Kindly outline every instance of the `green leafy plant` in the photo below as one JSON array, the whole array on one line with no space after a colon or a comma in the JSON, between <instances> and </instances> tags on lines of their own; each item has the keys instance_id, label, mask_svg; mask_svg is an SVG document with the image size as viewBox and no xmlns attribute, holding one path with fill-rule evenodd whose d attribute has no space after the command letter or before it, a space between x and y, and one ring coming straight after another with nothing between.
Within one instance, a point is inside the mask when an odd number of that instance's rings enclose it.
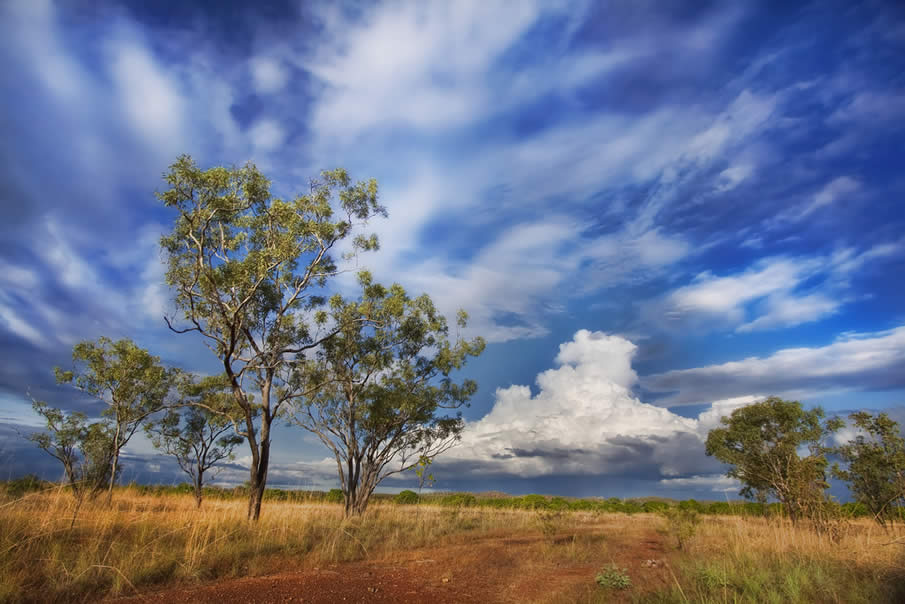
<instances>
[{"instance_id":1,"label":"green leafy plant","mask_svg":"<svg viewBox=\"0 0 905 604\"><path fill-rule=\"evenodd\" d=\"M403 490L395 496L394 501L397 504L409 505L418 503L420 498L418 494L411 490Z\"/></svg>"},{"instance_id":2,"label":"green leafy plant","mask_svg":"<svg viewBox=\"0 0 905 604\"><path fill-rule=\"evenodd\" d=\"M627 569L617 567L615 564L611 564L606 567L597 575L595 579L598 585L605 588L622 590L631 588L632 584L631 580L627 573Z\"/></svg>"},{"instance_id":3,"label":"green leafy plant","mask_svg":"<svg viewBox=\"0 0 905 604\"><path fill-rule=\"evenodd\" d=\"M665 533L672 537L676 540L678 549L684 551L695 534L700 520L698 512L691 508L671 507L666 507L659 512L666 520L666 526Z\"/></svg>"},{"instance_id":4,"label":"green leafy plant","mask_svg":"<svg viewBox=\"0 0 905 604\"><path fill-rule=\"evenodd\" d=\"M333 488L325 495L324 500L329 503L343 503L344 499L343 493L341 489Z\"/></svg>"},{"instance_id":5,"label":"green leafy plant","mask_svg":"<svg viewBox=\"0 0 905 604\"><path fill-rule=\"evenodd\" d=\"M899 424L891 419L884 413L874 416L865 412L852 413L849 418L860 433L852 440L834 451L846 465L843 469L837 463L833 468L833 476L847 482L851 491L882 527L887 528L887 522L895 518L895 505L905 503L905 440L901 435Z\"/></svg>"},{"instance_id":6,"label":"green leafy plant","mask_svg":"<svg viewBox=\"0 0 905 604\"><path fill-rule=\"evenodd\" d=\"M535 512L543 533L547 539L552 539L560 529L564 514L563 509L548 509L540 508Z\"/></svg>"},{"instance_id":7,"label":"green leafy plant","mask_svg":"<svg viewBox=\"0 0 905 604\"><path fill-rule=\"evenodd\" d=\"M744 485L739 494L765 502L768 495L782 503L793 522L803 518L813 518L811 513L820 509L825 501L827 457L824 441L842 426L841 419L824 420L824 412L820 407L806 411L798 401L787 401L774 396L763 401L736 409L730 416L721 418L721 426L709 432L706 443L706 454L731 466L726 476L739 480ZM808 455L800 456L799 451L807 449Z\"/></svg>"}]
</instances>

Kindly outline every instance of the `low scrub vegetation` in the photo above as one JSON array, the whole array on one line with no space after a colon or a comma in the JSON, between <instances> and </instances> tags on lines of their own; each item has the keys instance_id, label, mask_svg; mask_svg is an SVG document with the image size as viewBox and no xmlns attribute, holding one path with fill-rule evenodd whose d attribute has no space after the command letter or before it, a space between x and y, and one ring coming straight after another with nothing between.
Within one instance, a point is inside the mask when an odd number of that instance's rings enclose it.
<instances>
[{"instance_id":1,"label":"low scrub vegetation","mask_svg":"<svg viewBox=\"0 0 905 604\"><path fill-rule=\"evenodd\" d=\"M641 509L630 514L608 512L605 501L541 497L495 497L464 494L422 496L418 504L394 501L399 495L380 495L363 517L344 518L342 499L328 504L329 493L268 491L271 511L257 523L244 521L247 512L241 490L213 490L198 510L191 487L119 487L110 507L100 499L77 504L69 489L31 478L4 484L0 499L0 601L96 601L109 595L132 595L156 586L268 574L356 560L391 560L417 549L468 547L495 539L521 548L508 563L519 576L529 577L540 568L573 568L572 583L541 588L542 601L607 601L616 594L630 600L661 602L815 602L901 602L905 573L902 526L896 523L884 529L869 519L847 521L836 540L785 518L741 513L746 506L730 506L737 516L707 514L710 505L658 501L657 514L643 511L647 502L627 502ZM643 549L656 540L656 554Z\"/></svg>"}]
</instances>

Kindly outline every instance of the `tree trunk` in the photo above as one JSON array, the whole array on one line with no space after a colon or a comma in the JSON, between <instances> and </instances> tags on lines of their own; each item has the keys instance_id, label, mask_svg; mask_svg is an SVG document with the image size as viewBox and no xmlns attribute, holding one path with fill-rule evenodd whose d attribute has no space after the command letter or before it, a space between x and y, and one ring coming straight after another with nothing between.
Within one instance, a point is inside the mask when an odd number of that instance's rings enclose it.
<instances>
[{"instance_id":1,"label":"tree trunk","mask_svg":"<svg viewBox=\"0 0 905 604\"><path fill-rule=\"evenodd\" d=\"M269 448L270 444L269 439L264 437L264 431L262 428L262 439L260 443L259 456L256 464L253 461L250 473L250 488L248 510L248 520L257 521L260 516L261 505L266 484L268 464L269 460Z\"/></svg>"},{"instance_id":2,"label":"tree trunk","mask_svg":"<svg viewBox=\"0 0 905 604\"><path fill-rule=\"evenodd\" d=\"M194 483L194 494L196 502L196 509L200 509L202 504L202 500L203 474L203 470L198 468Z\"/></svg>"},{"instance_id":3,"label":"tree trunk","mask_svg":"<svg viewBox=\"0 0 905 604\"><path fill-rule=\"evenodd\" d=\"M362 472L360 465L354 464L354 471L348 475L345 491L345 517L360 516L364 514L367 508L370 497L374 490L373 478L368 471ZM353 469L353 464L349 463L350 469Z\"/></svg>"},{"instance_id":4,"label":"tree trunk","mask_svg":"<svg viewBox=\"0 0 905 604\"><path fill-rule=\"evenodd\" d=\"M117 423L113 446L114 446L114 450L112 462L111 473L108 490L107 504L110 505L112 501L113 488L115 483L118 464L119 451L119 443L120 425Z\"/></svg>"}]
</instances>

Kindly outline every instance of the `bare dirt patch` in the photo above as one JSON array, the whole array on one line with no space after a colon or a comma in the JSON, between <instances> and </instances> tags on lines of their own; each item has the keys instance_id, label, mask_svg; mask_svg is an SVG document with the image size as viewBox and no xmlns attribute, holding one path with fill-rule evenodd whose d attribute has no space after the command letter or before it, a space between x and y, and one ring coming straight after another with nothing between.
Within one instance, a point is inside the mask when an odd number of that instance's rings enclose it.
<instances>
[{"instance_id":1,"label":"bare dirt patch","mask_svg":"<svg viewBox=\"0 0 905 604\"><path fill-rule=\"evenodd\" d=\"M537 535L480 538L463 544L401 552L380 559L325 565L314 568L271 575L187 586L139 595L114 601L177 604L186 602L223 604L227 602L269 603L284 602L312 603L355 602L383 603L398 602L423 602L433 604L461 602L563 602L589 598L601 590L593 581L602 565L613 562L627 569L635 586L631 591L634 595L664 587L672 581L666 561L670 552L662 537L648 527L614 534L604 528L565 533L552 539ZM609 601L619 601L624 594L612 593ZM648 560L661 561L653 567Z\"/></svg>"}]
</instances>

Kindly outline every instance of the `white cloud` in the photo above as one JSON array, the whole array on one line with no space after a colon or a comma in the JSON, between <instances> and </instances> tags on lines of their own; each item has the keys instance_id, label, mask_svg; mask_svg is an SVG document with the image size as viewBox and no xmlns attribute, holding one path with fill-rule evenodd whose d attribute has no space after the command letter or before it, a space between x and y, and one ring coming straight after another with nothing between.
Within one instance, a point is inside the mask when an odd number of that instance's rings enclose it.
<instances>
[{"instance_id":1,"label":"white cloud","mask_svg":"<svg viewBox=\"0 0 905 604\"><path fill-rule=\"evenodd\" d=\"M716 319L729 323L741 323L746 317L746 304L777 292L790 292L806 279L814 275L821 267L821 261L812 259L796 259L779 257L760 260L752 267L738 274L720 277L708 272L697 275L692 282L671 292L663 302L654 304L649 307L652 316L664 313L668 320L677 323L697 318Z\"/></svg>"},{"instance_id":2,"label":"white cloud","mask_svg":"<svg viewBox=\"0 0 905 604\"><path fill-rule=\"evenodd\" d=\"M17 23L17 27L4 30L4 33L11 32L26 56L26 60L30 61L43 85L55 95L60 102L71 103L79 101L83 88L82 79L88 77L79 64L71 59L62 43L57 26L56 10L51 0L33 0L26 2L6 2L0 10L6 20Z\"/></svg>"},{"instance_id":3,"label":"white cloud","mask_svg":"<svg viewBox=\"0 0 905 604\"><path fill-rule=\"evenodd\" d=\"M0 318L8 331L20 337L39 348L46 348L51 342L46 338L34 327L19 315L11 306L0 301Z\"/></svg>"},{"instance_id":4,"label":"white cloud","mask_svg":"<svg viewBox=\"0 0 905 604\"><path fill-rule=\"evenodd\" d=\"M33 270L20 266L14 265L0 259L0 281L4 282L7 286L28 290L36 287L38 283L38 277Z\"/></svg>"},{"instance_id":5,"label":"white cloud","mask_svg":"<svg viewBox=\"0 0 905 604\"><path fill-rule=\"evenodd\" d=\"M283 127L276 120L265 118L256 122L249 130L249 134L251 143L255 149L265 152L273 151L282 145L286 137L286 133Z\"/></svg>"},{"instance_id":6,"label":"white cloud","mask_svg":"<svg viewBox=\"0 0 905 604\"><path fill-rule=\"evenodd\" d=\"M249 63L253 86L259 94L272 94L282 91L288 80L288 75L286 67L278 59L266 57L255 57Z\"/></svg>"},{"instance_id":7,"label":"white cloud","mask_svg":"<svg viewBox=\"0 0 905 604\"><path fill-rule=\"evenodd\" d=\"M494 408L480 420L467 424L461 445L437 462L459 464L477 473L514 475L526 477L554 474L621 474L652 473L662 476L679 476L707 466L703 448L706 431L718 421L719 415L757 399L753 397L717 402L697 419L681 417L664 408L641 402L632 392L638 378L631 365L636 346L621 336L579 330L572 340L561 345L553 368L539 374L536 380L538 392L535 396L527 386L516 385L496 390Z\"/></svg>"},{"instance_id":8,"label":"white cloud","mask_svg":"<svg viewBox=\"0 0 905 604\"><path fill-rule=\"evenodd\" d=\"M359 21L349 21L331 9L323 15L324 41L302 65L324 84L324 92L314 110L313 120L324 137L352 138L372 128L405 125L426 129L444 129L470 122L491 103L484 93L481 78L498 57L534 23L542 11L536 2L499 3L386 4L369 12Z\"/></svg>"},{"instance_id":9,"label":"white cloud","mask_svg":"<svg viewBox=\"0 0 905 604\"><path fill-rule=\"evenodd\" d=\"M809 202L803 207L791 208L774 219L773 223L784 222L795 222L805 218L822 207L830 205L842 200L851 198L861 190L862 186L860 182L848 176L841 176L832 180L815 193Z\"/></svg>"},{"instance_id":10,"label":"white cloud","mask_svg":"<svg viewBox=\"0 0 905 604\"><path fill-rule=\"evenodd\" d=\"M801 396L837 389L876 390L905 387L905 327L899 327L888 331L847 335L825 346L782 349L767 357L752 357L742 360L692 369L676 370L645 377L642 381L645 388L652 391L671 393L658 403L663 405L700 404L715 400L746 395L753 392Z\"/></svg>"},{"instance_id":11,"label":"white cloud","mask_svg":"<svg viewBox=\"0 0 905 604\"><path fill-rule=\"evenodd\" d=\"M645 303L643 313L646 318L668 327L682 327L690 324L708 328L733 327L739 332L745 332L798 325L821 320L837 313L852 297L846 293L856 272L869 262L902 253L905 249L903 240L876 245L859 252L851 248L842 248L827 256L801 257L785 257L781 256L762 258L740 272L719 276L707 271L699 274L688 284L677 288L660 299Z\"/></svg>"},{"instance_id":12,"label":"white cloud","mask_svg":"<svg viewBox=\"0 0 905 604\"><path fill-rule=\"evenodd\" d=\"M734 479L721 474L713 474L711 475L700 475L684 478L665 478L660 480L659 484L667 488L688 489L708 489L713 492L725 493L732 492L738 492L742 486L740 482Z\"/></svg>"},{"instance_id":13,"label":"white cloud","mask_svg":"<svg viewBox=\"0 0 905 604\"><path fill-rule=\"evenodd\" d=\"M781 293L768 296L762 315L755 319L738 327L737 332L745 332L776 327L790 327L817 321L837 313L845 301L837 297L832 298L822 293L794 296Z\"/></svg>"},{"instance_id":14,"label":"white cloud","mask_svg":"<svg viewBox=\"0 0 905 604\"><path fill-rule=\"evenodd\" d=\"M110 43L110 71L117 89L121 105L128 122L137 134L161 154L169 157L181 151L186 133L186 102L181 93L180 87L173 77L162 68L145 46L123 35Z\"/></svg>"},{"instance_id":15,"label":"white cloud","mask_svg":"<svg viewBox=\"0 0 905 604\"><path fill-rule=\"evenodd\" d=\"M721 172L718 176L717 192L721 193L730 191L735 188L744 181L750 177L754 170L753 166L749 164L733 164Z\"/></svg>"}]
</instances>

